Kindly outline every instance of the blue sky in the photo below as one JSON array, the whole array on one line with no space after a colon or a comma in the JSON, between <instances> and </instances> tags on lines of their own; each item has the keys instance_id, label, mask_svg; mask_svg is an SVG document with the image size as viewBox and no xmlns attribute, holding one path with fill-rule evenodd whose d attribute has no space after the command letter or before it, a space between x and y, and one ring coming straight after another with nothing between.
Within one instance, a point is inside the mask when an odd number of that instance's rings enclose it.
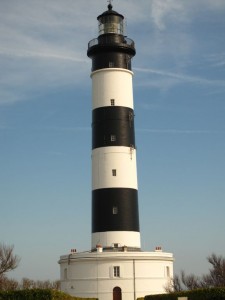
<instances>
[{"instance_id":1,"label":"blue sky","mask_svg":"<svg viewBox=\"0 0 225 300\"><path fill-rule=\"evenodd\" d=\"M59 279L59 267L57 263L60 255L68 253L72 247L80 251L89 250L91 246L91 83L90 75L91 62L86 55L88 41L98 36L96 17L107 9L107 1L101 0L13 0L7 1L1 0L0 5L0 205L0 242L14 244L16 253L21 257L20 267L9 275L17 279L24 277L35 279ZM199 275L207 272L209 267L205 258L213 252L224 256L225 244L224 234L225 224L225 158L225 0L113 0L113 9L126 16L126 35L135 41L137 53L133 60L135 115L142 249L150 252L157 246L162 246L164 251L173 252L175 257L175 274L182 270Z\"/></svg>"}]
</instances>

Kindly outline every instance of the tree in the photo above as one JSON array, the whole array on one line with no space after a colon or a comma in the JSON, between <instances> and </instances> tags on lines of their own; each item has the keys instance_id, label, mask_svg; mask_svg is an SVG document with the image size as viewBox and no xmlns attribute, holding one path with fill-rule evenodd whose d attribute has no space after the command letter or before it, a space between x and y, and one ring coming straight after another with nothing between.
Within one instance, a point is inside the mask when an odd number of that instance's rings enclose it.
<instances>
[{"instance_id":1,"label":"tree","mask_svg":"<svg viewBox=\"0 0 225 300\"><path fill-rule=\"evenodd\" d=\"M177 291L175 292L179 292L183 290L181 280L179 276L178 275L174 275L174 277L169 280L167 284L166 284L164 288L167 293L171 293Z\"/></svg>"},{"instance_id":2,"label":"tree","mask_svg":"<svg viewBox=\"0 0 225 300\"><path fill-rule=\"evenodd\" d=\"M225 286L225 258L224 258L221 256L217 256L217 255L213 253L212 255L207 258L208 262L212 265L212 267L209 271L209 274L203 276L203 277L202 281L205 286L210 287L218 287Z\"/></svg>"},{"instance_id":3,"label":"tree","mask_svg":"<svg viewBox=\"0 0 225 300\"><path fill-rule=\"evenodd\" d=\"M183 284L186 289L191 290L196 289L202 287L202 283L201 278L200 278L193 274L187 275L186 275L183 270L181 273L181 280Z\"/></svg>"},{"instance_id":4,"label":"tree","mask_svg":"<svg viewBox=\"0 0 225 300\"><path fill-rule=\"evenodd\" d=\"M35 281L28 278L23 278L21 282L21 288L24 289L31 289L36 288L36 284Z\"/></svg>"},{"instance_id":5,"label":"tree","mask_svg":"<svg viewBox=\"0 0 225 300\"><path fill-rule=\"evenodd\" d=\"M186 275L184 271L181 271L181 275L180 276L176 275L171 279L165 287L165 291L169 293L174 292L179 292L185 290L191 290L196 289L202 287L201 279L193 274L187 275Z\"/></svg>"},{"instance_id":6,"label":"tree","mask_svg":"<svg viewBox=\"0 0 225 300\"><path fill-rule=\"evenodd\" d=\"M2 275L0 277L0 291L16 290L19 289L19 284L16 280L12 279L8 279L6 276Z\"/></svg>"},{"instance_id":7,"label":"tree","mask_svg":"<svg viewBox=\"0 0 225 300\"><path fill-rule=\"evenodd\" d=\"M0 277L2 277L6 272L16 269L20 261L20 258L16 255L13 254L13 252L14 246L6 246L5 244L1 244L0 242Z\"/></svg>"},{"instance_id":8,"label":"tree","mask_svg":"<svg viewBox=\"0 0 225 300\"><path fill-rule=\"evenodd\" d=\"M59 290L60 288L60 281L58 280L53 281L47 280L42 281L40 280L35 281L28 278L23 278L21 282L20 287L23 289L32 289L36 288L41 289L50 289Z\"/></svg>"},{"instance_id":9,"label":"tree","mask_svg":"<svg viewBox=\"0 0 225 300\"><path fill-rule=\"evenodd\" d=\"M209 274L203 275L202 277L198 277L194 274L186 275L184 271L181 271L181 272L180 276L176 275L171 280L165 288L166 292L180 291L185 290L191 290L199 288L221 287L225 287L225 258L224 258L213 253L207 258L208 262L212 265L211 269L209 269Z\"/></svg>"}]
</instances>

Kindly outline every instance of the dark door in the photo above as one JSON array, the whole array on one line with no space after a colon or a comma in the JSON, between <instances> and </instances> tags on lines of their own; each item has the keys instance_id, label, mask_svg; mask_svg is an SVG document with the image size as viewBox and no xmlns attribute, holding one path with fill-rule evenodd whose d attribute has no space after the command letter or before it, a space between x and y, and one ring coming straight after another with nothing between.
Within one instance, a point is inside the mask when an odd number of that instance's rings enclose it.
<instances>
[{"instance_id":1,"label":"dark door","mask_svg":"<svg viewBox=\"0 0 225 300\"><path fill-rule=\"evenodd\" d=\"M120 287L115 287L113 290L113 300L122 300L122 296L121 289Z\"/></svg>"}]
</instances>

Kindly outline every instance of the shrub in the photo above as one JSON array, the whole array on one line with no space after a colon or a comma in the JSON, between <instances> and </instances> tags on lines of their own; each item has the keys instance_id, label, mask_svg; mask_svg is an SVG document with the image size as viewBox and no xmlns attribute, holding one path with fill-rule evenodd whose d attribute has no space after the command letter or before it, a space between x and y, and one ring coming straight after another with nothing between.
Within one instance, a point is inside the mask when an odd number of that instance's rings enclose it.
<instances>
[{"instance_id":1,"label":"shrub","mask_svg":"<svg viewBox=\"0 0 225 300\"><path fill-rule=\"evenodd\" d=\"M188 300L225 300L225 287L222 287L218 288L212 288L200 289L189 291L177 292L169 294L153 295L149 295L144 298L146 300L177 300L179 296L180 297L188 297Z\"/></svg>"},{"instance_id":2,"label":"shrub","mask_svg":"<svg viewBox=\"0 0 225 300\"><path fill-rule=\"evenodd\" d=\"M8 291L0 292L0 300L85 300L85 298L81 298L73 297L69 295L59 291L57 291L46 289L28 289L24 290ZM96 300L98 299L92 298L87 298L90 300Z\"/></svg>"}]
</instances>

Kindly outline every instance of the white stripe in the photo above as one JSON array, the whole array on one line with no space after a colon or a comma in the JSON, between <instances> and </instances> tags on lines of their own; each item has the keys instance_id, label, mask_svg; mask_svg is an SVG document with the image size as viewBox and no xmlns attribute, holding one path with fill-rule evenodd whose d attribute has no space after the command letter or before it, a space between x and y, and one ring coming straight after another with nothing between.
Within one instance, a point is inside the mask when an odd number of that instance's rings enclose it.
<instances>
[{"instance_id":1,"label":"white stripe","mask_svg":"<svg viewBox=\"0 0 225 300\"><path fill-rule=\"evenodd\" d=\"M115 146L113 147L105 147L97 148L92 151L92 189L110 188L114 187L123 188L129 188L138 189L137 178L136 155L136 150L132 148L120 146ZM116 176L113 176L113 171L111 170L116 170Z\"/></svg>"},{"instance_id":2,"label":"white stripe","mask_svg":"<svg viewBox=\"0 0 225 300\"><path fill-rule=\"evenodd\" d=\"M115 99L115 105L120 106L129 107L133 109L133 91L132 82L133 72L125 69L115 68L109 68L105 69L102 69L95 71L91 74L92 80L92 101L93 109L97 108L111 105L111 99Z\"/></svg>"},{"instance_id":3,"label":"white stripe","mask_svg":"<svg viewBox=\"0 0 225 300\"><path fill-rule=\"evenodd\" d=\"M127 246L132 247L141 248L140 236L140 232L126 231L110 231L106 232L102 232L92 233L92 248L95 248L97 244L99 244L103 247L112 247L114 243L115 244L119 244L119 246Z\"/></svg>"}]
</instances>

